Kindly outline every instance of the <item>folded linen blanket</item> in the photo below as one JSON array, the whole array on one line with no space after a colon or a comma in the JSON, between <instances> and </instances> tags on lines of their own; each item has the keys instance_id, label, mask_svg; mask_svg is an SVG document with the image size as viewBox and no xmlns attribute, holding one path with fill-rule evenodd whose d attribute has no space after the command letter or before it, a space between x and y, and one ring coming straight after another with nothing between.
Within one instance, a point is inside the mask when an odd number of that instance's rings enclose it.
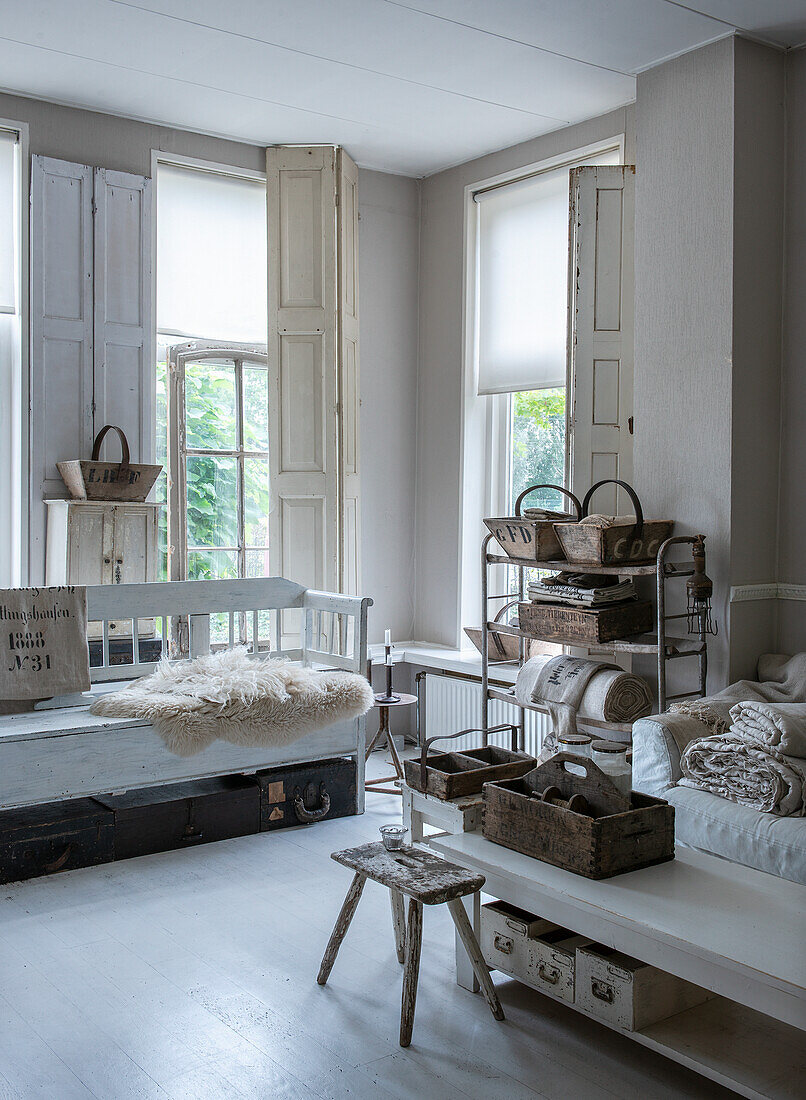
<instances>
[{"instance_id":1,"label":"folded linen blanket","mask_svg":"<svg viewBox=\"0 0 806 1100\"><path fill-rule=\"evenodd\" d=\"M730 734L744 741L757 743L776 756L806 758L806 703L768 703L753 701L743 701L732 707L730 713L732 724Z\"/></svg>"},{"instance_id":2,"label":"folded linen blanket","mask_svg":"<svg viewBox=\"0 0 806 1100\"><path fill-rule=\"evenodd\" d=\"M801 766L803 762L789 757L771 755L762 748L727 733L695 740L689 743L681 757L682 776L678 785L704 790L742 805L780 816L804 815L804 786L806 782L806 767Z\"/></svg>"},{"instance_id":3,"label":"folded linen blanket","mask_svg":"<svg viewBox=\"0 0 806 1100\"><path fill-rule=\"evenodd\" d=\"M163 660L152 675L133 682L123 690L98 697L89 710L98 715L149 720L172 753L185 757L201 751L217 739L248 746L284 746L311 732L339 721L355 718L367 712L375 701L371 688L364 676L338 671L320 672L279 660L250 658L244 646L174 664Z\"/></svg>"},{"instance_id":4,"label":"folded linen blanket","mask_svg":"<svg viewBox=\"0 0 806 1100\"><path fill-rule=\"evenodd\" d=\"M550 662L566 660L593 666L591 673L584 684L576 709L577 717L584 722L586 717L610 722L628 723L650 713L652 706L652 698L648 685L643 679L616 666L577 658L553 657L549 655L537 655L525 663L518 674L515 686L515 697L522 706L538 701L535 696L539 675Z\"/></svg>"},{"instance_id":5,"label":"folded linen blanket","mask_svg":"<svg viewBox=\"0 0 806 1100\"><path fill-rule=\"evenodd\" d=\"M541 603L565 603L569 605L596 608L627 602L637 599L634 583L630 578L620 583L596 588L578 586L568 583L531 582L528 586L528 594L531 601Z\"/></svg>"}]
</instances>

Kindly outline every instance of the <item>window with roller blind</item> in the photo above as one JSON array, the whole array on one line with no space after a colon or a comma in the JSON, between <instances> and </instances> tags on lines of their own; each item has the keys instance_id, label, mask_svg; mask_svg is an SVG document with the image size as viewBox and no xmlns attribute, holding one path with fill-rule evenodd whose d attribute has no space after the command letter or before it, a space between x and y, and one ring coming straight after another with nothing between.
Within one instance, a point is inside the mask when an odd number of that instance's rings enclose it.
<instances>
[{"instance_id":1,"label":"window with roller blind","mask_svg":"<svg viewBox=\"0 0 806 1100\"><path fill-rule=\"evenodd\" d=\"M217 579L268 575L268 517L269 507L267 337L267 244L265 176L235 173L184 164L160 163L157 169L157 460L165 465L171 477L163 475L161 492L168 505L161 529L163 574L175 579Z\"/></svg>"},{"instance_id":2,"label":"window with roller blind","mask_svg":"<svg viewBox=\"0 0 806 1100\"><path fill-rule=\"evenodd\" d=\"M22 516L22 475L23 385L21 366L21 297L22 204L21 199L21 131L0 125L0 467L4 472L0 490L0 529L5 533L0 545L0 588L17 585L21 582Z\"/></svg>"}]
</instances>

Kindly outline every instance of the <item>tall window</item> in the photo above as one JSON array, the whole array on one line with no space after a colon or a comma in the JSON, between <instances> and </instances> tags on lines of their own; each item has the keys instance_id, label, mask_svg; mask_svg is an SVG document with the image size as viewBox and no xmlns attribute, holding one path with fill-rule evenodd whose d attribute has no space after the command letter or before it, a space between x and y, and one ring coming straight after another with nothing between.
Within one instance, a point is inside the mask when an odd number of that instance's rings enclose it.
<instances>
[{"instance_id":1,"label":"tall window","mask_svg":"<svg viewBox=\"0 0 806 1100\"><path fill-rule=\"evenodd\" d=\"M268 395L266 345L267 323L267 236L265 179L184 165L160 164L157 175L157 460L168 466L170 441L171 477L164 480L163 497L169 505L162 525L163 571L174 579L211 579L268 575Z\"/></svg>"},{"instance_id":2,"label":"tall window","mask_svg":"<svg viewBox=\"0 0 806 1100\"><path fill-rule=\"evenodd\" d=\"M21 175L20 132L0 127L0 468L3 472L0 488L0 529L5 533L0 545L0 587L21 584L22 510L22 411L23 407L21 357Z\"/></svg>"}]
</instances>

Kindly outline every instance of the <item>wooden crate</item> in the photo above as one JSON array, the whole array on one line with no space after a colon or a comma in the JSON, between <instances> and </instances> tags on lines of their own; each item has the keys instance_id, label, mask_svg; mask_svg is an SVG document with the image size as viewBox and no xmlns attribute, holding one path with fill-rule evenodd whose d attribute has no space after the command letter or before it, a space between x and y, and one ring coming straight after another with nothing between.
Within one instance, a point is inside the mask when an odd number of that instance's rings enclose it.
<instances>
[{"instance_id":1,"label":"wooden crate","mask_svg":"<svg viewBox=\"0 0 806 1100\"><path fill-rule=\"evenodd\" d=\"M484 785L482 830L485 838L514 850L589 878L599 879L674 859L674 808L665 801L633 791L629 801L599 768L588 759L561 753L520 779ZM582 794L587 800L591 813L578 813L540 797L547 788L556 788L559 799L568 800L573 794ZM585 771L585 775L572 774L565 770L566 763Z\"/></svg>"},{"instance_id":2,"label":"wooden crate","mask_svg":"<svg viewBox=\"0 0 806 1100\"><path fill-rule=\"evenodd\" d=\"M357 814L357 780L356 761L351 758L338 758L276 768L260 772L255 776L260 788L260 829L264 831L309 823L313 821Z\"/></svg>"},{"instance_id":3,"label":"wooden crate","mask_svg":"<svg viewBox=\"0 0 806 1100\"><path fill-rule=\"evenodd\" d=\"M674 525L673 521L644 521L642 525L628 521L604 528L584 523L565 525L557 524L555 530L564 556L569 562L594 566L596 564L638 564L656 559L660 546L671 534Z\"/></svg>"},{"instance_id":4,"label":"wooden crate","mask_svg":"<svg viewBox=\"0 0 806 1100\"><path fill-rule=\"evenodd\" d=\"M546 641L553 641L569 644L591 645L603 643L650 631L653 625L653 607L650 601L634 601L629 603L598 609L584 609L544 603L522 602L518 604L518 618L520 629Z\"/></svg>"},{"instance_id":5,"label":"wooden crate","mask_svg":"<svg viewBox=\"0 0 806 1100\"><path fill-rule=\"evenodd\" d=\"M483 522L507 555L515 559L548 562L560 561L565 558L553 521L531 519L523 517L502 517L500 518L485 518ZM573 524L575 520L569 520L568 523Z\"/></svg>"},{"instance_id":6,"label":"wooden crate","mask_svg":"<svg viewBox=\"0 0 806 1100\"><path fill-rule=\"evenodd\" d=\"M4 811L0 815L0 883L8 883L81 867L105 863L113 860L113 815L94 799L74 799L68 801L43 804Z\"/></svg>"},{"instance_id":7,"label":"wooden crate","mask_svg":"<svg viewBox=\"0 0 806 1100\"><path fill-rule=\"evenodd\" d=\"M582 1009L612 1025L632 1031L639 1030L704 1002L714 996L707 991L678 977L600 944L592 943L578 947L576 965L576 1002Z\"/></svg>"},{"instance_id":8,"label":"wooden crate","mask_svg":"<svg viewBox=\"0 0 806 1100\"><path fill-rule=\"evenodd\" d=\"M537 759L527 754L492 745L482 748L449 753L434 753L426 757L425 780L424 784L421 758L403 761L406 782L412 789L444 800L448 800L480 792L486 782L515 778L524 774L534 768Z\"/></svg>"},{"instance_id":9,"label":"wooden crate","mask_svg":"<svg viewBox=\"0 0 806 1100\"><path fill-rule=\"evenodd\" d=\"M252 778L235 775L134 790L121 795L103 795L96 800L112 814L114 821L114 859L122 859L192 846L260 832L260 790Z\"/></svg>"}]
</instances>

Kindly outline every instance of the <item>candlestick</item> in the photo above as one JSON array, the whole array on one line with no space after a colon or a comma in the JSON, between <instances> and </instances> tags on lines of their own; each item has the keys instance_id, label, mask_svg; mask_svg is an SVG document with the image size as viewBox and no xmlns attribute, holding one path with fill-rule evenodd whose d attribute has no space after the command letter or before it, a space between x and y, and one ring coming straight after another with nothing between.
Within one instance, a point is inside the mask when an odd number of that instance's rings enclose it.
<instances>
[{"instance_id":1,"label":"candlestick","mask_svg":"<svg viewBox=\"0 0 806 1100\"><path fill-rule=\"evenodd\" d=\"M390 632L388 629L386 632L387 639L385 647L386 689L385 694L376 693L376 700L380 703L396 703L400 701L400 696L393 692L392 675L393 677L393 661L391 652L392 646L389 640Z\"/></svg>"}]
</instances>

